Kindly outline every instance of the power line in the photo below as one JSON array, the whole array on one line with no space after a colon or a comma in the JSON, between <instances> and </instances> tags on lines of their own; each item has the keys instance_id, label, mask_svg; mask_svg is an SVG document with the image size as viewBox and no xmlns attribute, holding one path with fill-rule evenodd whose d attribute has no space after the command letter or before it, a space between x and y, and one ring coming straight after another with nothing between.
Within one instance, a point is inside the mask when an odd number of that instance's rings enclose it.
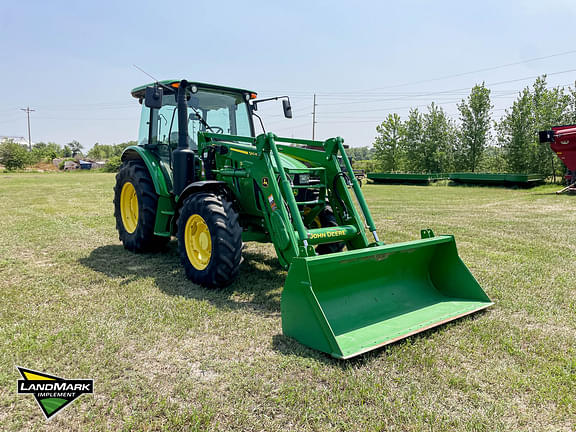
<instances>
[{"instance_id":1,"label":"power line","mask_svg":"<svg viewBox=\"0 0 576 432\"><path fill-rule=\"evenodd\" d=\"M29 105L27 108L22 108L19 110L26 112L27 114L28 134L29 151L31 151L32 150L31 137L30 116L30 113L35 111L34 109L30 109Z\"/></svg>"},{"instance_id":2,"label":"power line","mask_svg":"<svg viewBox=\"0 0 576 432\"><path fill-rule=\"evenodd\" d=\"M482 72L486 72L523 64L539 61L551 58L574 54L576 53L576 50L567 51L545 56L531 58L516 62L503 64L490 67L473 70L434 78L410 82L397 84L381 87L367 89L351 90L344 92L340 90L334 91L329 91L322 93L317 93L324 96L330 94L360 93L365 92L372 92L378 90L403 87L448 79L464 76ZM290 92L291 93L298 93L302 94L305 92L301 90ZM308 96L311 92L307 92Z\"/></svg>"},{"instance_id":3,"label":"power line","mask_svg":"<svg viewBox=\"0 0 576 432\"><path fill-rule=\"evenodd\" d=\"M388 107L372 109L360 110L336 111L332 111L322 112L323 116L327 116L327 120L334 120L334 118L341 118L339 115L344 115L348 116L349 114L358 113L387 112L406 109L425 107L430 104L416 104L418 105L400 106ZM491 99L509 99L516 96L518 94L518 90L514 90L508 94L502 94L494 96L491 96ZM434 101L438 106L447 105L459 102L462 99L448 99L446 100ZM493 112L505 110L506 108L492 109ZM569 86L571 84L563 84L558 86L561 87ZM350 116L343 119L354 119L355 117ZM358 117L359 119L364 117Z\"/></svg>"},{"instance_id":4,"label":"power line","mask_svg":"<svg viewBox=\"0 0 576 432\"><path fill-rule=\"evenodd\" d=\"M335 115L342 114L359 113L363 113L389 111L412 108L413 107L427 106L430 104L426 103L425 104L413 105L409 106L393 107L388 107L369 109L357 110L335 111L322 111L323 116L326 115ZM446 104L456 103L462 101L461 97L457 99L451 98L443 100L435 100L434 102L439 105ZM516 94L519 92L515 90L513 94L491 96L491 99L509 99L516 96Z\"/></svg>"},{"instance_id":5,"label":"power line","mask_svg":"<svg viewBox=\"0 0 576 432\"><path fill-rule=\"evenodd\" d=\"M322 123L371 123L380 122L381 118L354 117L347 114L357 113L380 112L382 111L387 112L406 109L425 107L430 104L420 104L408 106L382 108L365 110L343 111L322 112L328 116ZM539 77L542 75L537 75L529 77L512 80L502 81L497 83L487 84L489 85L501 84ZM435 102L435 104L439 106L452 104L460 101L460 99ZM554 72L546 75L554 75L576 71L576 69L572 69L566 71ZM493 108L490 112L498 112L507 110L509 108ZM505 95L503 94L495 98L509 98L515 95ZM571 84L563 84L558 86L561 87L569 86ZM347 117L340 117L339 114L345 115ZM519 89L513 93L518 93ZM328 105L326 104L322 104L319 106Z\"/></svg>"},{"instance_id":6,"label":"power line","mask_svg":"<svg viewBox=\"0 0 576 432\"><path fill-rule=\"evenodd\" d=\"M521 78L501 81L485 84L486 87L493 86L534 79L543 76L553 76L567 73L576 72L576 69L570 69L568 70L560 71L543 74L534 75ZM470 87L464 87L462 88L428 92L418 94L418 97L440 95L450 95L450 93L460 91L470 91ZM383 99L361 100L348 102L348 104L370 103L381 102L385 102L391 100L388 98ZM336 105L342 105L342 103L328 103L322 104L319 106ZM404 100L409 99L412 97L399 97L393 100Z\"/></svg>"},{"instance_id":7,"label":"power line","mask_svg":"<svg viewBox=\"0 0 576 432\"><path fill-rule=\"evenodd\" d=\"M390 88L395 88L425 83L454 78L473 74L482 72L486 72L506 68L512 66L529 63L542 60L576 53L576 50L571 50L563 52L545 56L533 58L521 61L499 65L491 67L479 69L471 71L453 74L435 78L400 84L392 85L374 89L375 90Z\"/></svg>"},{"instance_id":8,"label":"power line","mask_svg":"<svg viewBox=\"0 0 576 432\"><path fill-rule=\"evenodd\" d=\"M297 129L305 127L309 127L309 122L305 122L307 123L295 124L297 125L291 125L284 127L278 128L274 128L274 131L290 130Z\"/></svg>"},{"instance_id":9,"label":"power line","mask_svg":"<svg viewBox=\"0 0 576 432\"><path fill-rule=\"evenodd\" d=\"M315 126L317 122L316 121L316 105L317 107L316 98L316 94L314 94L313 101L312 123L312 141L316 140L315 139Z\"/></svg>"}]
</instances>

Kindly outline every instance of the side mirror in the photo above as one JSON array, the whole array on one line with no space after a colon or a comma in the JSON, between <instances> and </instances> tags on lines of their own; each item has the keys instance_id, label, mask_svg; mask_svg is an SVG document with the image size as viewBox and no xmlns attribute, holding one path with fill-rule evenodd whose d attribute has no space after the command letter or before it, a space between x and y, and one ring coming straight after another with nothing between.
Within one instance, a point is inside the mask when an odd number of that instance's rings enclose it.
<instances>
[{"instance_id":1,"label":"side mirror","mask_svg":"<svg viewBox=\"0 0 576 432\"><path fill-rule=\"evenodd\" d=\"M150 86L146 88L145 95L145 106L149 108L157 109L162 107L163 91L162 87L154 86Z\"/></svg>"},{"instance_id":2,"label":"side mirror","mask_svg":"<svg viewBox=\"0 0 576 432\"><path fill-rule=\"evenodd\" d=\"M551 130L547 131L540 131L539 134L539 141L540 143L544 143L553 142L554 140L554 132Z\"/></svg>"},{"instance_id":3,"label":"side mirror","mask_svg":"<svg viewBox=\"0 0 576 432\"><path fill-rule=\"evenodd\" d=\"M283 106L284 116L287 118L292 118L292 112L291 105L289 99L283 99L282 102Z\"/></svg>"}]
</instances>

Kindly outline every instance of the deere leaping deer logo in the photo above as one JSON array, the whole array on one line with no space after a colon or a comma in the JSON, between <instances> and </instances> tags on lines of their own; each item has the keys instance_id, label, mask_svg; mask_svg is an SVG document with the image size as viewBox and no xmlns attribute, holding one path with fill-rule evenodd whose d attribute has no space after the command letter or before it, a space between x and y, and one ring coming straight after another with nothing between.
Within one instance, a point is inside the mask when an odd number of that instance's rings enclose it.
<instances>
[{"instance_id":1,"label":"deere leaping deer logo","mask_svg":"<svg viewBox=\"0 0 576 432\"><path fill-rule=\"evenodd\" d=\"M66 379L29 369L16 366L23 378L18 380L17 394L33 394L39 406L47 419L49 419L84 393L93 393L93 379Z\"/></svg>"}]
</instances>

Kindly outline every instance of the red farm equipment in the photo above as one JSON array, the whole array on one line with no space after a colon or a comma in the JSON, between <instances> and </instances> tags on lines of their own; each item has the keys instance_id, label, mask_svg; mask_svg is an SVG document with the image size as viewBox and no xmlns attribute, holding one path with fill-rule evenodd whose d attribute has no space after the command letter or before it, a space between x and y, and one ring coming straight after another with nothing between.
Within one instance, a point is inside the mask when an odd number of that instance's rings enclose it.
<instances>
[{"instance_id":1,"label":"red farm equipment","mask_svg":"<svg viewBox=\"0 0 576 432\"><path fill-rule=\"evenodd\" d=\"M567 169L565 177L566 183L566 187L556 193L560 194L564 192L576 192L576 125L569 125L565 126L557 126L552 128L552 130L544 131L539 131L539 139L541 143L550 143L551 148L563 162Z\"/></svg>"}]
</instances>

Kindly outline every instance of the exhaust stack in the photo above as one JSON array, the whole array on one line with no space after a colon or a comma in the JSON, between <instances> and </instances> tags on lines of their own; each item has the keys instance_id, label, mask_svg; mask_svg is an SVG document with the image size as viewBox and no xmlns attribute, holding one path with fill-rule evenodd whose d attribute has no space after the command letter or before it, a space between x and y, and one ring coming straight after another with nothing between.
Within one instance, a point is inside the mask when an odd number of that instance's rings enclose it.
<instances>
[{"instance_id":1,"label":"exhaust stack","mask_svg":"<svg viewBox=\"0 0 576 432\"><path fill-rule=\"evenodd\" d=\"M188 111L186 97L186 92L188 84L187 80L182 80L179 84L177 92L178 128L178 145L177 149L173 151L174 191L175 195L180 195L186 186L195 181L195 152L189 148L188 139Z\"/></svg>"}]
</instances>

